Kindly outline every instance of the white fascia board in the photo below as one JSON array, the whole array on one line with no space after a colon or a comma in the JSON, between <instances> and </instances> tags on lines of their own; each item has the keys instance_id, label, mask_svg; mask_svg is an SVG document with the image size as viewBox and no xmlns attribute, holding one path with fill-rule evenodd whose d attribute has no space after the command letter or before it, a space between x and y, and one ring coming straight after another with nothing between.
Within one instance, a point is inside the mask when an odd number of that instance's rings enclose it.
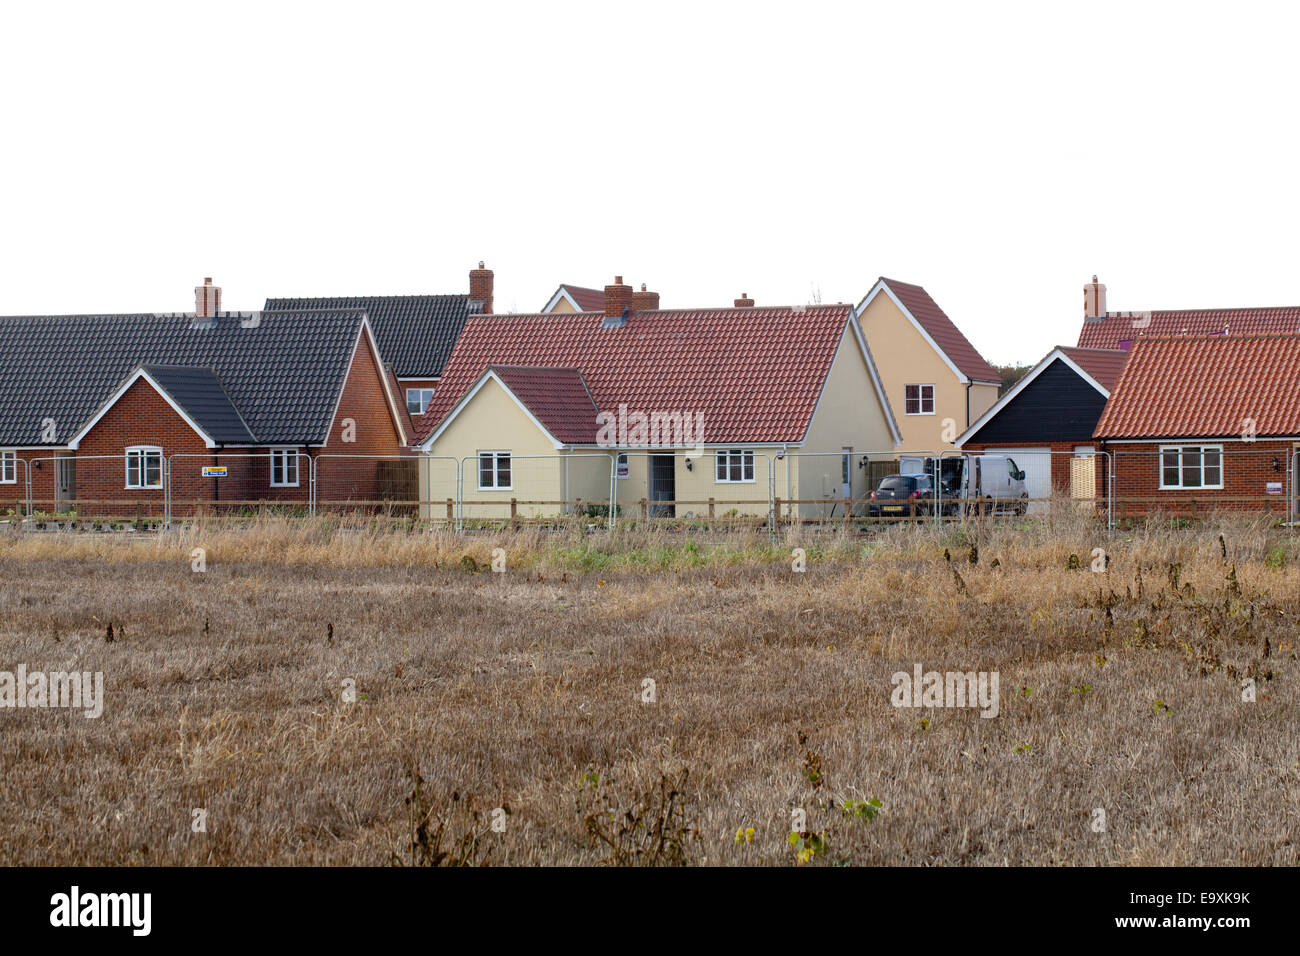
<instances>
[{"instance_id":1,"label":"white fascia board","mask_svg":"<svg viewBox=\"0 0 1300 956\"><path fill-rule=\"evenodd\" d=\"M147 373L143 367L139 367L126 381L99 409L66 446L71 450L78 450L80 442L137 380L144 379L167 403L203 440L207 448L220 447L181 407L155 379Z\"/></svg>"}]
</instances>

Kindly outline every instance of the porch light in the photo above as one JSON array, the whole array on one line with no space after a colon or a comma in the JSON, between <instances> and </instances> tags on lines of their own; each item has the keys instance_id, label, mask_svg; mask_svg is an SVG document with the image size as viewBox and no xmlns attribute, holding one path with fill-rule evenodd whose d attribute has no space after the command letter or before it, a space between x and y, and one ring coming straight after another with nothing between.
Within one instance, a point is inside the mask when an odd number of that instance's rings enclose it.
<instances>
[{"instance_id":1,"label":"porch light","mask_svg":"<svg viewBox=\"0 0 1300 956\"><path fill-rule=\"evenodd\" d=\"M686 469L689 471L693 471L693 464L692 460L688 457L684 459Z\"/></svg>"}]
</instances>

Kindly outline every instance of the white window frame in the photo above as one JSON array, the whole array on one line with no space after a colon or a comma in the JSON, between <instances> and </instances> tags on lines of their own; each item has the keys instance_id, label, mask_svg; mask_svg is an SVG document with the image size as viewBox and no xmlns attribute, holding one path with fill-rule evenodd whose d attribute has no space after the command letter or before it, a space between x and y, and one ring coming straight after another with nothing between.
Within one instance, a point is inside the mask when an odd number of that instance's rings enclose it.
<instances>
[{"instance_id":1,"label":"white window frame","mask_svg":"<svg viewBox=\"0 0 1300 956\"><path fill-rule=\"evenodd\" d=\"M422 415L426 413L435 389L426 387L418 388L411 387L405 389L406 401L406 407L409 414L414 415ZM412 410L411 403L412 393L417 393L419 396L417 403L419 407L418 411Z\"/></svg>"},{"instance_id":2,"label":"white window frame","mask_svg":"<svg viewBox=\"0 0 1300 956\"><path fill-rule=\"evenodd\" d=\"M476 468L478 491L506 491L513 490L513 456L511 451L507 449L486 449L477 451L476 460ZM482 484L483 474L483 460L484 456L491 456L493 485L486 485ZM499 484L500 461L503 456L506 460L510 475L510 484L506 485Z\"/></svg>"},{"instance_id":3,"label":"white window frame","mask_svg":"<svg viewBox=\"0 0 1300 956\"><path fill-rule=\"evenodd\" d=\"M163 486L163 449L159 446L138 445L125 448L125 488L129 490L161 490ZM157 485L145 483L147 478L147 457L156 454L158 459L158 481ZM133 456L137 457L137 483L131 484L131 460Z\"/></svg>"},{"instance_id":4,"label":"white window frame","mask_svg":"<svg viewBox=\"0 0 1300 956\"><path fill-rule=\"evenodd\" d=\"M627 452L621 452L617 454L615 465L615 475L617 480L627 480L630 476L630 459Z\"/></svg>"},{"instance_id":5,"label":"white window frame","mask_svg":"<svg viewBox=\"0 0 1300 956\"><path fill-rule=\"evenodd\" d=\"M1189 443L1185 444L1160 444L1157 461L1159 485L1160 490L1195 491L1200 490L1222 490L1224 486L1224 466L1223 445L1215 443ZM1202 483L1198 485L1186 485L1182 483L1184 473L1183 454L1186 449L1198 449L1200 453L1200 475ZM1217 452L1218 462L1219 480L1217 484L1205 484L1205 453L1208 449ZM1165 484L1165 455L1167 451L1178 451L1178 485Z\"/></svg>"},{"instance_id":6,"label":"white window frame","mask_svg":"<svg viewBox=\"0 0 1300 956\"><path fill-rule=\"evenodd\" d=\"M0 449L0 484L16 484L18 479L18 472L17 465L18 455L16 450ZM5 478L6 472L11 473L12 477Z\"/></svg>"},{"instance_id":7,"label":"white window frame","mask_svg":"<svg viewBox=\"0 0 1300 956\"><path fill-rule=\"evenodd\" d=\"M300 487L300 466L299 451L295 446L286 448L270 448L269 453L269 479L270 487L277 488L289 488ZM289 462L292 461L294 478L293 482L276 480L277 459L281 460L281 473L287 478Z\"/></svg>"},{"instance_id":8,"label":"white window frame","mask_svg":"<svg viewBox=\"0 0 1300 956\"><path fill-rule=\"evenodd\" d=\"M729 483L756 483L753 449L732 448L715 451L715 463L714 476L716 484ZM742 478L737 479L730 478L732 459L739 457ZM750 477L744 477L747 469ZM719 477L720 472L727 477Z\"/></svg>"},{"instance_id":9,"label":"white window frame","mask_svg":"<svg viewBox=\"0 0 1300 956\"><path fill-rule=\"evenodd\" d=\"M934 390L936 386L932 383L912 383L904 385L904 415L936 415L935 404L935 397ZM910 387L918 389L918 411L912 412L907 410L907 391ZM930 410L925 412L925 389L929 389L929 398Z\"/></svg>"}]
</instances>

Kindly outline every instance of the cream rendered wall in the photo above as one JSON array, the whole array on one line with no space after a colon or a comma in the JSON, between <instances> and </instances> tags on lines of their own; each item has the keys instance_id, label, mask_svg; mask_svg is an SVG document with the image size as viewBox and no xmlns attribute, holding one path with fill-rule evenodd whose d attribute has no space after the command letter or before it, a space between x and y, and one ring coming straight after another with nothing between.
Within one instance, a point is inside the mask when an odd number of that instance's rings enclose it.
<instances>
[{"instance_id":1,"label":"cream rendered wall","mask_svg":"<svg viewBox=\"0 0 1300 956\"><path fill-rule=\"evenodd\" d=\"M970 418L971 424L976 421L996 403L999 397L999 385L972 384L970 398L971 407ZM966 429L958 428L959 433Z\"/></svg>"},{"instance_id":2,"label":"cream rendered wall","mask_svg":"<svg viewBox=\"0 0 1300 956\"><path fill-rule=\"evenodd\" d=\"M567 298L561 297L554 307L548 311L552 313L571 313L576 311Z\"/></svg>"},{"instance_id":3,"label":"cream rendered wall","mask_svg":"<svg viewBox=\"0 0 1300 956\"><path fill-rule=\"evenodd\" d=\"M893 457L895 446L886 411L878 396L853 328L850 324L844 331L821 397L802 447L797 449L794 488L797 499L842 499L842 449L847 446L853 449L850 471L851 498L864 499L870 490L867 486L868 471L857 466L863 455ZM798 506L802 516L832 516L832 502ZM861 512L864 506L858 504L854 510ZM833 514L840 517L842 510L836 509Z\"/></svg>"},{"instance_id":4,"label":"cream rendered wall","mask_svg":"<svg viewBox=\"0 0 1300 956\"><path fill-rule=\"evenodd\" d=\"M943 419L952 418L955 424L953 438L968 427L966 407L966 386L882 289L863 311L859 319L894 412L898 427L903 439L902 451L940 451L956 447L942 439ZM904 386L908 384L932 384L935 388L935 413L931 415L906 415ZM997 386L977 386L972 386L970 423L996 401ZM993 401L987 401L987 391L992 389Z\"/></svg>"},{"instance_id":5,"label":"cream rendered wall","mask_svg":"<svg viewBox=\"0 0 1300 956\"><path fill-rule=\"evenodd\" d=\"M499 383L489 378L438 438L430 453L437 458L453 456L463 471L464 518L468 519L509 517L511 498L522 501L560 501L564 493L562 456L549 439ZM477 454L487 450L512 452L512 490L478 490ZM421 460L421 500L436 502L456 495L454 471L447 463ZM518 505L518 516L527 517L555 514L561 510L558 505ZM445 518L445 506L432 505L422 509L422 517ZM524 456L547 456L531 460ZM459 464L467 457L473 460Z\"/></svg>"}]
</instances>

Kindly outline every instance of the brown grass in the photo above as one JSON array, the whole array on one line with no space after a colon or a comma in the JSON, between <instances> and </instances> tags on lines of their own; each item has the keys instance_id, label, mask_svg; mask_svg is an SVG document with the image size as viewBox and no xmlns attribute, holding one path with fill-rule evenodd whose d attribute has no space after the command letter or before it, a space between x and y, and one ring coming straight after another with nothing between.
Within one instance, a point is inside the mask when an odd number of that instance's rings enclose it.
<instances>
[{"instance_id":1,"label":"brown grass","mask_svg":"<svg viewBox=\"0 0 1300 956\"><path fill-rule=\"evenodd\" d=\"M145 539L0 533L0 668L103 670L108 702L98 721L59 710L0 710L0 864L370 864L438 862L510 864L652 863L795 864L790 810L805 809L811 836L828 832L809 864L1274 864L1300 863L1300 753L1297 748L1297 545L1283 530L1248 520L1188 531L1155 522L1107 538L1079 515L985 527L972 565L973 528L894 527L874 538L793 533L777 544L744 532L707 542L660 532L628 534L406 535L329 522L264 524L250 531L192 529ZM890 706L890 675L920 662L926 670L999 670L1001 715L983 720L975 710L903 710ZM843 813L845 800L880 800L874 820ZM507 549L507 573L484 571L496 546ZM808 551L808 571L793 574L788 557L796 545ZM1109 572L1089 571L1094 546L1109 550ZM191 833L191 810L208 809L208 833ZM1258 701L1242 703L1239 681L1256 677ZM207 572L191 572L190 549L206 548ZM341 701L343 679L355 679L359 701ZM642 703L643 679L655 680L657 703ZM1106 810L1106 832L1090 829L1095 807ZM505 833L489 828L494 809L505 809Z\"/></svg>"}]
</instances>

